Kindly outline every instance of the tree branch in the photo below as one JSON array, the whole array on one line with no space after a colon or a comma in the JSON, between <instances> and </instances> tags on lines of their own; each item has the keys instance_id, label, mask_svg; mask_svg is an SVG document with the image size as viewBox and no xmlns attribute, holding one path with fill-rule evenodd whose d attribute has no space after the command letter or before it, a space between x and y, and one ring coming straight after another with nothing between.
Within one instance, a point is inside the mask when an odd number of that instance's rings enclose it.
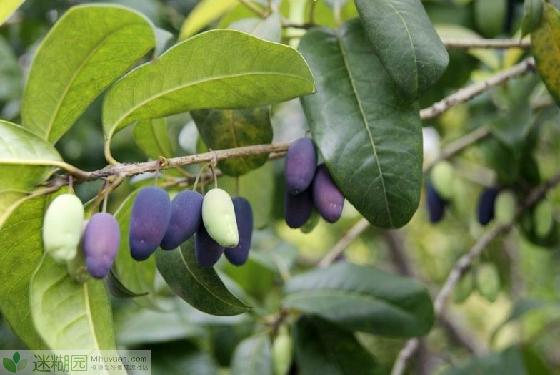
<instances>
[{"instance_id":1,"label":"tree branch","mask_svg":"<svg viewBox=\"0 0 560 375\"><path fill-rule=\"evenodd\" d=\"M526 49L531 47L531 43L529 40L507 39L490 39L472 38L474 39L443 38L443 42L447 49L469 49L473 48L480 49L506 49L513 48Z\"/></svg>"},{"instance_id":2,"label":"tree branch","mask_svg":"<svg viewBox=\"0 0 560 375\"><path fill-rule=\"evenodd\" d=\"M327 254L324 258L322 258L318 264L319 267L327 267L333 263L337 258L341 256L348 246L358 237L370 226L368 221L362 218L344 234L344 235Z\"/></svg>"}]
</instances>

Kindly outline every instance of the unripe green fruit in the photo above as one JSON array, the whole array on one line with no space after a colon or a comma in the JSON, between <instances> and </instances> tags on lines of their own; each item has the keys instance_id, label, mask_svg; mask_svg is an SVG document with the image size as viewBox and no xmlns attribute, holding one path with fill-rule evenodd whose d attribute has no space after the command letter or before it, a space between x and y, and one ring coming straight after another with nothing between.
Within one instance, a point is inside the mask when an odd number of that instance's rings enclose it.
<instances>
[{"instance_id":1,"label":"unripe green fruit","mask_svg":"<svg viewBox=\"0 0 560 375\"><path fill-rule=\"evenodd\" d=\"M292 341L290 335L284 327L280 332L273 344L272 350L274 370L274 375L286 375L288 372L291 364L292 356Z\"/></svg>"},{"instance_id":2,"label":"unripe green fruit","mask_svg":"<svg viewBox=\"0 0 560 375\"><path fill-rule=\"evenodd\" d=\"M84 217L84 209L81 201L73 194L62 194L55 198L47 209L44 219L43 230L43 240L45 252L51 256L57 262L65 262L75 258L80 240L81 236Z\"/></svg>"},{"instance_id":3,"label":"unripe green fruit","mask_svg":"<svg viewBox=\"0 0 560 375\"><path fill-rule=\"evenodd\" d=\"M239 235L233 202L229 194L225 191L218 188L214 188L207 193L204 198L202 208L202 216L205 227L210 237L223 247L236 247L239 243Z\"/></svg>"},{"instance_id":4,"label":"unripe green fruit","mask_svg":"<svg viewBox=\"0 0 560 375\"><path fill-rule=\"evenodd\" d=\"M453 167L449 162L445 161L440 161L432 168L430 174L431 182L434 187L438 193L441 197L447 200L451 199L453 195L453 186L455 177L455 173Z\"/></svg>"},{"instance_id":5,"label":"unripe green fruit","mask_svg":"<svg viewBox=\"0 0 560 375\"><path fill-rule=\"evenodd\" d=\"M313 210L311 215L310 217L304 225L300 228L301 232L306 234L312 232L318 224L320 220L320 216L316 210Z\"/></svg>"},{"instance_id":6,"label":"unripe green fruit","mask_svg":"<svg viewBox=\"0 0 560 375\"><path fill-rule=\"evenodd\" d=\"M469 272L465 273L459 281L454 291L453 298L455 303L462 303L467 300L467 299L471 294L474 288L475 284L474 277L472 271L467 271Z\"/></svg>"},{"instance_id":7,"label":"unripe green fruit","mask_svg":"<svg viewBox=\"0 0 560 375\"><path fill-rule=\"evenodd\" d=\"M498 272L495 266L489 263L486 263L479 266L477 270L476 286L478 291L480 295L490 302L495 302L499 293L500 289L500 280Z\"/></svg>"},{"instance_id":8,"label":"unripe green fruit","mask_svg":"<svg viewBox=\"0 0 560 375\"><path fill-rule=\"evenodd\" d=\"M553 208L548 200L544 200L537 205L534 210L534 220L535 232L537 236L543 238L549 234L553 226Z\"/></svg>"},{"instance_id":9,"label":"unripe green fruit","mask_svg":"<svg viewBox=\"0 0 560 375\"><path fill-rule=\"evenodd\" d=\"M495 208L495 219L498 224L509 224L514 220L516 211L516 199L514 194L510 191L502 191L496 199Z\"/></svg>"}]
</instances>

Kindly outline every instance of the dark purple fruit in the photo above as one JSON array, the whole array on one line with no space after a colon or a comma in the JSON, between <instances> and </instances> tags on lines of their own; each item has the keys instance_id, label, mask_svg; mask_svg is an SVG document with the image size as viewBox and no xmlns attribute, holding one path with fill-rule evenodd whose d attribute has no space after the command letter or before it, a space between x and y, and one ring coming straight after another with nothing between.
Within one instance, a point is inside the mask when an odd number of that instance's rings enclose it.
<instances>
[{"instance_id":1,"label":"dark purple fruit","mask_svg":"<svg viewBox=\"0 0 560 375\"><path fill-rule=\"evenodd\" d=\"M134 203L131 214L129 236L129 243L132 257L139 261L147 259L157 248L160 244L166 232L171 216L171 205L168 194L165 190L155 187L146 187L139 192Z\"/></svg>"},{"instance_id":2,"label":"dark purple fruit","mask_svg":"<svg viewBox=\"0 0 560 375\"><path fill-rule=\"evenodd\" d=\"M211 238L205 229L204 225L200 225L199 229L196 233L195 249L195 253L197 261L200 266L205 268L209 268L213 267L220 257L224 251L224 248Z\"/></svg>"},{"instance_id":3,"label":"dark purple fruit","mask_svg":"<svg viewBox=\"0 0 560 375\"><path fill-rule=\"evenodd\" d=\"M186 190L177 194L171 203L171 218L165 236L161 242L160 247L165 250L171 250L176 248L192 236L198 229L202 220L202 208L203 196L196 191Z\"/></svg>"},{"instance_id":4,"label":"dark purple fruit","mask_svg":"<svg viewBox=\"0 0 560 375\"><path fill-rule=\"evenodd\" d=\"M478 205L477 210L477 214L478 220L481 225L486 225L494 219L495 213L495 207L496 199L500 190L494 187L489 188L485 188L481 193L479 197Z\"/></svg>"},{"instance_id":5,"label":"dark purple fruit","mask_svg":"<svg viewBox=\"0 0 560 375\"><path fill-rule=\"evenodd\" d=\"M312 194L315 207L321 216L328 222L333 223L340 219L344 205L344 197L332 179L325 165L320 165L317 169L313 182L313 189Z\"/></svg>"},{"instance_id":6,"label":"dark purple fruit","mask_svg":"<svg viewBox=\"0 0 560 375\"><path fill-rule=\"evenodd\" d=\"M290 145L286 156L285 165L285 171L286 189L291 195L296 195L307 189L311 184L315 175L317 160L315 147L312 140L308 138L301 138Z\"/></svg>"},{"instance_id":7,"label":"dark purple fruit","mask_svg":"<svg viewBox=\"0 0 560 375\"><path fill-rule=\"evenodd\" d=\"M253 228L253 215L250 203L245 198L237 197L233 199L233 202L239 234L239 245L233 248L224 248L225 255L229 262L237 266L241 266L247 261L251 244Z\"/></svg>"},{"instance_id":8,"label":"dark purple fruit","mask_svg":"<svg viewBox=\"0 0 560 375\"><path fill-rule=\"evenodd\" d=\"M299 228L303 226L311 216L313 209L313 201L311 195L311 189L308 189L297 195L293 195L286 192L285 197L285 218L287 225L291 228Z\"/></svg>"},{"instance_id":9,"label":"dark purple fruit","mask_svg":"<svg viewBox=\"0 0 560 375\"><path fill-rule=\"evenodd\" d=\"M105 213L97 213L91 217L85 229L82 242L87 271L95 278L104 278L109 272L112 266L119 247L120 239L120 235L119 224L112 214Z\"/></svg>"},{"instance_id":10,"label":"dark purple fruit","mask_svg":"<svg viewBox=\"0 0 560 375\"><path fill-rule=\"evenodd\" d=\"M434 187L430 182L426 182L426 205L430 222L434 224L439 222L444 218L445 214L446 201L442 198Z\"/></svg>"}]
</instances>

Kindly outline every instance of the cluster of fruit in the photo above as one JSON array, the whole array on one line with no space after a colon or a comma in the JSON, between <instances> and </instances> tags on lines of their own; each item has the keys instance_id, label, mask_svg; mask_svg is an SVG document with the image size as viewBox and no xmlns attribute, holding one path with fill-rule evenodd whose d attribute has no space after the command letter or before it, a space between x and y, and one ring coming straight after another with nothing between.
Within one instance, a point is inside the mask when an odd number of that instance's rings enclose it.
<instances>
[{"instance_id":1,"label":"cluster of fruit","mask_svg":"<svg viewBox=\"0 0 560 375\"><path fill-rule=\"evenodd\" d=\"M317 156L315 146L312 140L308 138L301 138L290 145L286 156L285 167L286 192L285 197L285 220L290 228L302 228L311 218L315 208L326 221L332 223L336 222L341 216L344 205L344 196L337 187L324 164L317 166Z\"/></svg>"}]
</instances>

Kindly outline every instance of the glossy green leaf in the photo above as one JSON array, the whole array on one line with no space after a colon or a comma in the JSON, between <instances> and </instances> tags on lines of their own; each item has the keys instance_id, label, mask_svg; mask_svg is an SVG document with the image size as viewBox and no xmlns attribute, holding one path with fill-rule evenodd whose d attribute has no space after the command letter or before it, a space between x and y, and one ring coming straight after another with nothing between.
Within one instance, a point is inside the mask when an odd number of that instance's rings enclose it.
<instances>
[{"instance_id":1,"label":"glossy green leaf","mask_svg":"<svg viewBox=\"0 0 560 375\"><path fill-rule=\"evenodd\" d=\"M226 149L252 145L268 144L272 141L273 133L270 117L270 106L251 109L231 110L201 110L190 112L199 131L200 136L208 148L214 150ZM221 161L217 164L221 171L230 176L239 176L247 173L263 165L268 159L268 154L262 154L253 156L234 158Z\"/></svg>"},{"instance_id":2,"label":"glossy green leaf","mask_svg":"<svg viewBox=\"0 0 560 375\"><path fill-rule=\"evenodd\" d=\"M0 25L2 25L17 9L25 0L0 0Z\"/></svg>"},{"instance_id":3,"label":"glossy green leaf","mask_svg":"<svg viewBox=\"0 0 560 375\"><path fill-rule=\"evenodd\" d=\"M162 117L173 114L205 108L239 108L254 107L284 101L294 97L311 93L314 89L313 78L305 61L294 49L284 45L268 42L238 31L230 30L214 30L203 33L177 44L152 62L142 65L117 82L106 96L103 111L103 120L107 143L111 140L114 133L134 121Z\"/></svg>"},{"instance_id":4,"label":"glossy green leaf","mask_svg":"<svg viewBox=\"0 0 560 375\"><path fill-rule=\"evenodd\" d=\"M422 177L422 143L421 126L417 105L403 97L377 58L359 22L354 21L344 25L341 30L334 32L323 29L313 29L301 40L300 49L309 63L317 82L317 93L302 99L305 113L311 128L313 137L335 181L345 196L363 216L373 224L382 227L400 227L408 222L418 207Z\"/></svg>"},{"instance_id":5,"label":"glossy green leaf","mask_svg":"<svg viewBox=\"0 0 560 375\"><path fill-rule=\"evenodd\" d=\"M109 298L102 281L92 279L82 284L75 282L67 273L66 266L55 263L50 257L45 256L32 278L30 284L30 300L32 308L32 317L36 328L50 349L92 349L109 350L115 348L113 325Z\"/></svg>"},{"instance_id":6,"label":"glossy green leaf","mask_svg":"<svg viewBox=\"0 0 560 375\"><path fill-rule=\"evenodd\" d=\"M369 267L342 262L326 268L314 270L297 276L289 280L286 285L286 295L283 306L319 315L349 329L382 335L407 337L424 335L429 332L434 320L433 310L430 296L426 288L414 280L397 276Z\"/></svg>"},{"instance_id":7,"label":"glossy green leaf","mask_svg":"<svg viewBox=\"0 0 560 375\"><path fill-rule=\"evenodd\" d=\"M417 0L356 0L355 2L361 19L367 34L379 59L389 74L405 94L411 97L417 97L433 85L445 71L449 62L449 56L442 42L433 27L427 15L421 2Z\"/></svg>"},{"instance_id":8,"label":"glossy green leaf","mask_svg":"<svg viewBox=\"0 0 560 375\"><path fill-rule=\"evenodd\" d=\"M544 7L542 21L539 27L533 31L531 36L532 42L532 49L536 62L536 67L548 90L557 103L560 104L560 11L550 4L545 4Z\"/></svg>"},{"instance_id":9,"label":"glossy green leaf","mask_svg":"<svg viewBox=\"0 0 560 375\"><path fill-rule=\"evenodd\" d=\"M135 142L150 159L157 160L160 156L169 157L173 156L173 148L168 130L167 121L164 117L159 119L147 120L139 122L134 128L133 134Z\"/></svg>"},{"instance_id":10,"label":"glossy green leaf","mask_svg":"<svg viewBox=\"0 0 560 375\"><path fill-rule=\"evenodd\" d=\"M31 316L29 293L29 286L30 280L42 257L42 241L41 232L44 214L48 200L46 196L40 196L35 198L29 198L21 200L8 212L3 213L5 217L0 228L0 246L3 250L0 254L0 277L3 282L3 286L0 290L0 308L2 315L6 318L15 334L31 349L46 349L47 347L35 329Z\"/></svg>"},{"instance_id":11,"label":"glossy green leaf","mask_svg":"<svg viewBox=\"0 0 560 375\"><path fill-rule=\"evenodd\" d=\"M172 290L180 297L188 303L199 310L213 315L226 316L240 314L249 310L250 308L237 299L225 286L213 268L202 268L197 263L194 250L194 240L192 239L183 244L180 249L169 251L158 250L156 254L157 268Z\"/></svg>"},{"instance_id":12,"label":"glossy green leaf","mask_svg":"<svg viewBox=\"0 0 560 375\"><path fill-rule=\"evenodd\" d=\"M267 334L260 334L248 338L242 341L237 347L232 360L231 369L231 375L273 375L272 361L270 340Z\"/></svg>"},{"instance_id":13,"label":"glossy green leaf","mask_svg":"<svg viewBox=\"0 0 560 375\"><path fill-rule=\"evenodd\" d=\"M179 38L182 40L188 38L219 18L239 4L238 0L201 0L189 14L181 27Z\"/></svg>"},{"instance_id":14,"label":"glossy green leaf","mask_svg":"<svg viewBox=\"0 0 560 375\"><path fill-rule=\"evenodd\" d=\"M351 374L359 375L366 374L370 375L378 373L376 361L356 339L352 333L345 330L334 324L319 318L304 316L297 321L295 328L295 355L300 375L313 375L318 374L341 375Z\"/></svg>"},{"instance_id":15,"label":"glossy green leaf","mask_svg":"<svg viewBox=\"0 0 560 375\"><path fill-rule=\"evenodd\" d=\"M22 115L23 125L42 138L54 143L66 132L86 109L108 86L142 58L155 44L154 32L150 22L141 14L123 7L111 5L85 5L71 8L48 33L35 54L25 89L22 105Z\"/></svg>"},{"instance_id":16,"label":"glossy green leaf","mask_svg":"<svg viewBox=\"0 0 560 375\"><path fill-rule=\"evenodd\" d=\"M524 14L522 19L521 30L521 38L530 33L538 27L541 21L543 12L544 4L544 0L524 0Z\"/></svg>"},{"instance_id":17,"label":"glossy green leaf","mask_svg":"<svg viewBox=\"0 0 560 375\"><path fill-rule=\"evenodd\" d=\"M260 18L248 18L232 23L229 28L245 32L266 40L279 43L281 42L282 31L281 16L277 13L273 13L273 14L264 19Z\"/></svg>"}]
</instances>

